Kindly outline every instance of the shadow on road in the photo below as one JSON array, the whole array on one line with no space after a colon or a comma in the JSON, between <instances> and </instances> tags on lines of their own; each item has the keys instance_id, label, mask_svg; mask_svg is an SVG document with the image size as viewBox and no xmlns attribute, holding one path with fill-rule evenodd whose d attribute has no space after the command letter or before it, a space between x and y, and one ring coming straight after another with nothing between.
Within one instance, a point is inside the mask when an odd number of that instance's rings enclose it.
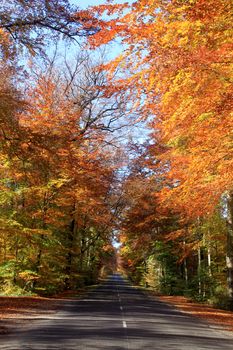
<instances>
[{"instance_id":1,"label":"shadow on road","mask_svg":"<svg viewBox=\"0 0 233 350\"><path fill-rule=\"evenodd\" d=\"M162 302L150 299L141 292L133 287L119 275L114 275L93 291L91 291L85 299L76 301L67 301L64 306L64 310L60 312L52 319L41 319L34 322L26 329L22 329L13 336L11 342L4 343L0 348L4 350L24 350L35 349L42 350L46 349L53 350L61 349L65 350L80 349L98 350L103 349L135 349L181 350L185 349L198 350L206 349L213 350L233 350L233 338L221 332L211 329L204 323L193 317L189 316Z\"/></svg>"}]
</instances>

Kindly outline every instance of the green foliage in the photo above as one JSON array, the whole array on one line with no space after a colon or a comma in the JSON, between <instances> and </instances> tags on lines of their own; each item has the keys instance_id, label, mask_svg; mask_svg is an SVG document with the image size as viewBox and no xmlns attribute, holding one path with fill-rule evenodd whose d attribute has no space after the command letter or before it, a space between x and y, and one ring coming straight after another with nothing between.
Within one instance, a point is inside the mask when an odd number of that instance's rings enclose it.
<instances>
[{"instance_id":1,"label":"green foliage","mask_svg":"<svg viewBox=\"0 0 233 350\"><path fill-rule=\"evenodd\" d=\"M233 310L232 300L230 299L228 294L226 291L226 285L222 284L217 284L212 295L208 300L209 303L215 307L227 310Z\"/></svg>"},{"instance_id":2,"label":"green foliage","mask_svg":"<svg viewBox=\"0 0 233 350\"><path fill-rule=\"evenodd\" d=\"M15 284L8 281L7 282L2 285L1 284L1 289L0 296L31 296L35 295L35 293L31 291L28 291L21 287Z\"/></svg>"},{"instance_id":3,"label":"green foliage","mask_svg":"<svg viewBox=\"0 0 233 350\"><path fill-rule=\"evenodd\" d=\"M15 272L16 266L16 262L13 260L9 260L2 264L0 268L0 277L3 282L6 279L13 279L13 277Z\"/></svg>"},{"instance_id":4,"label":"green foliage","mask_svg":"<svg viewBox=\"0 0 233 350\"><path fill-rule=\"evenodd\" d=\"M167 226L163 226L163 230L170 233L164 233L165 239L156 240L149 246L143 250L135 252L130 245L131 241L127 241L127 247L123 248L123 252L128 259L134 259L128 268L132 280L145 287L151 288L158 293L173 295L183 295L201 302L208 302L213 305L224 308L231 308L231 302L227 294L227 290L225 274L226 234L226 223L218 207L216 211L211 217L186 224L184 229L181 224L177 231L177 223L170 224L170 220L167 220ZM139 255L142 251L143 257ZM175 229L174 234L171 229Z\"/></svg>"}]
</instances>

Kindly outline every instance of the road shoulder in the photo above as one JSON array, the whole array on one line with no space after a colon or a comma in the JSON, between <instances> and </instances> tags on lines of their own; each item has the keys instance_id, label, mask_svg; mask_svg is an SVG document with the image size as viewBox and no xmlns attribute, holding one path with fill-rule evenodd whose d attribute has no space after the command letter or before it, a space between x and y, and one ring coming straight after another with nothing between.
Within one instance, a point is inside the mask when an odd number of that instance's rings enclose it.
<instances>
[{"instance_id":1,"label":"road shoulder","mask_svg":"<svg viewBox=\"0 0 233 350\"><path fill-rule=\"evenodd\" d=\"M193 301L188 298L181 296L167 296L157 295L156 298L162 301L174 306L178 309L191 315L199 318L207 322L212 325L217 325L228 331L233 332L233 312L215 308L203 303L198 303Z\"/></svg>"}]
</instances>

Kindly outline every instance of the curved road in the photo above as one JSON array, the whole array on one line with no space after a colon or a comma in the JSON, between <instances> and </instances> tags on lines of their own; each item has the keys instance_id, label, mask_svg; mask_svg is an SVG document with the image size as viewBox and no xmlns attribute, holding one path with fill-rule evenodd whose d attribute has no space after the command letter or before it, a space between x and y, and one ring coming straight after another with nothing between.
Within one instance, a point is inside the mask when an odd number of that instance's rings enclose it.
<instances>
[{"instance_id":1,"label":"curved road","mask_svg":"<svg viewBox=\"0 0 233 350\"><path fill-rule=\"evenodd\" d=\"M115 274L99 287L90 293L86 298L81 300L67 301L63 310L49 318L43 318L35 320L28 326L0 340L0 350L73 350L77 349L88 350L105 350L109 349L120 350L155 350L165 349L170 350L213 350L217 349L228 350L233 350L233 334L210 326L187 314L180 312L164 303L156 300L152 300L133 287L119 275Z\"/></svg>"}]
</instances>

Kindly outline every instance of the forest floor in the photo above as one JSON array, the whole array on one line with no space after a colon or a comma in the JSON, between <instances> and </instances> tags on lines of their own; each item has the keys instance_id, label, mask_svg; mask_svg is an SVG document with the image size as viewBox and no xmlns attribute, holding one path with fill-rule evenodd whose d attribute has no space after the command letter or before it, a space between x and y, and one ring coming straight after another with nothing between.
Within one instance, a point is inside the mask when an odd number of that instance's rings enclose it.
<instances>
[{"instance_id":1,"label":"forest floor","mask_svg":"<svg viewBox=\"0 0 233 350\"><path fill-rule=\"evenodd\" d=\"M20 326L31 321L32 319L40 317L50 317L59 310L60 310L65 300L72 298L81 298L85 293L85 291L80 291L80 293L74 292L63 293L53 298L31 297L0 297L0 335L8 333ZM172 305L181 310L192 315L200 318L214 325L218 325L228 330L233 331L233 312L213 308L207 305L194 302L185 297L177 296L155 296L162 301Z\"/></svg>"},{"instance_id":2,"label":"forest floor","mask_svg":"<svg viewBox=\"0 0 233 350\"><path fill-rule=\"evenodd\" d=\"M13 330L20 325L21 325L36 317L41 316L45 316L50 315L54 313L58 310L61 305L61 300L57 299L50 298L32 297L0 297L0 334L4 334L8 333Z\"/></svg>"},{"instance_id":3,"label":"forest floor","mask_svg":"<svg viewBox=\"0 0 233 350\"><path fill-rule=\"evenodd\" d=\"M174 306L182 311L192 315L201 319L213 325L218 325L227 330L233 331L233 312L215 308L210 306L211 305L195 302L188 298L181 296L157 296L161 301L165 302Z\"/></svg>"},{"instance_id":4,"label":"forest floor","mask_svg":"<svg viewBox=\"0 0 233 350\"><path fill-rule=\"evenodd\" d=\"M62 306L67 299L79 299L86 293L86 289L78 291L70 291L62 293L56 296L50 298L40 297L10 297L0 296L0 334L6 334L10 332L19 326L29 322L33 319L43 317L50 317L62 308Z\"/></svg>"}]
</instances>

